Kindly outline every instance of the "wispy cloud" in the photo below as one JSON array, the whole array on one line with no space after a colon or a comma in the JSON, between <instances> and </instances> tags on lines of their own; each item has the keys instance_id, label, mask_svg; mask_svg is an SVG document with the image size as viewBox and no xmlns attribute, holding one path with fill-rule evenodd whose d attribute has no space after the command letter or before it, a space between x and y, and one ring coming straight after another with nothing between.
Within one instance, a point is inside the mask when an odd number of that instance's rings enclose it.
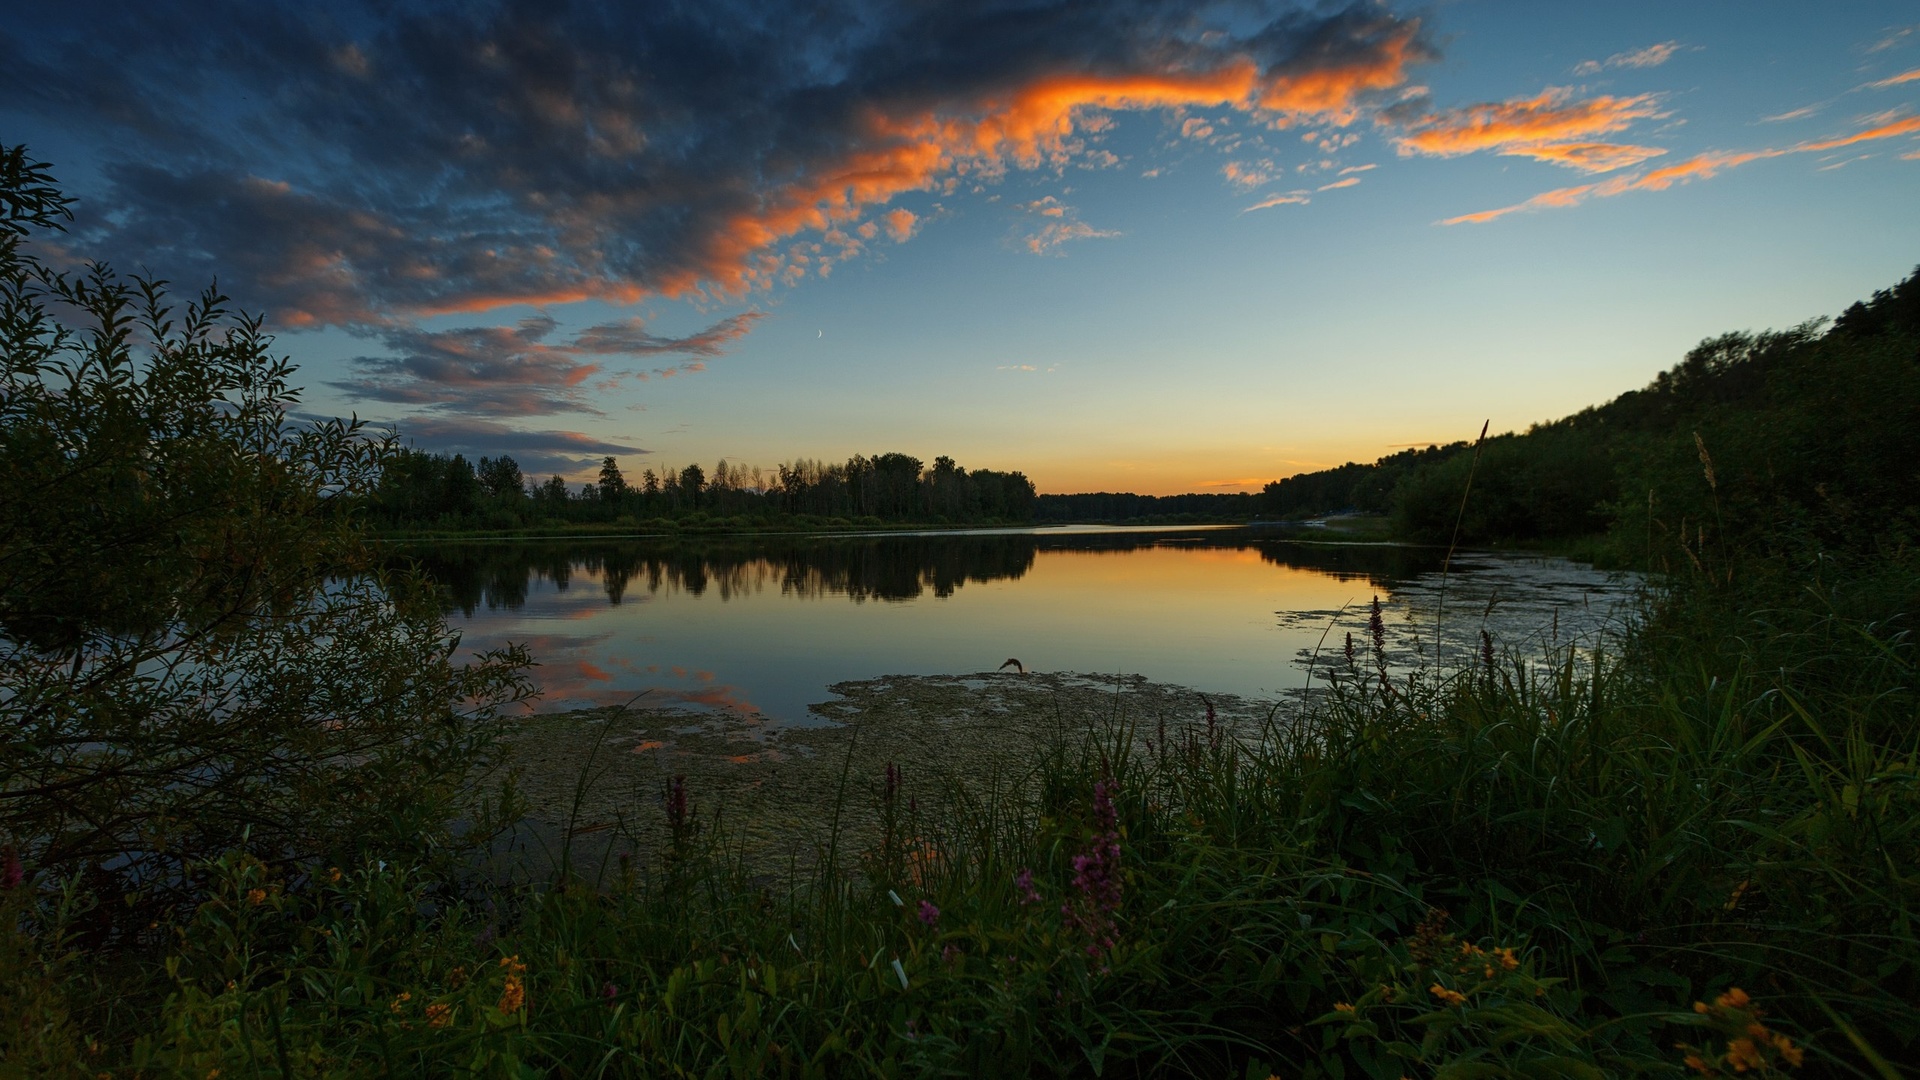
<instances>
[{"instance_id":1,"label":"wispy cloud","mask_svg":"<svg viewBox=\"0 0 1920 1080\"><path fill-rule=\"evenodd\" d=\"M1076 219L1076 210L1051 194L1022 204L1016 204L1016 208L1048 220L1038 228L1020 236L1021 244L1036 255L1061 254L1058 249L1065 244L1078 240L1119 237L1120 231L1097 229Z\"/></svg>"},{"instance_id":2,"label":"wispy cloud","mask_svg":"<svg viewBox=\"0 0 1920 1080\"><path fill-rule=\"evenodd\" d=\"M1806 118L1816 114L1827 105L1826 101L1812 105L1805 106L1774 115L1763 117L1762 122L1772 123L1787 122Z\"/></svg>"},{"instance_id":3,"label":"wispy cloud","mask_svg":"<svg viewBox=\"0 0 1920 1080\"><path fill-rule=\"evenodd\" d=\"M1315 192L1322 192L1355 186L1361 183L1361 178L1356 176L1350 176L1317 187Z\"/></svg>"},{"instance_id":4,"label":"wispy cloud","mask_svg":"<svg viewBox=\"0 0 1920 1080\"><path fill-rule=\"evenodd\" d=\"M1242 213L1265 209L1285 205L1305 205L1311 202L1310 195L1302 189L1285 193L1271 195L1252 205L1245 208Z\"/></svg>"},{"instance_id":5,"label":"wispy cloud","mask_svg":"<svg viewBox=\"0 0 1920 1080\"><path fill-rule=\"evenodd\" d=\"M1027 236L1024 241L1026 247L1035 254L1058 254L1061 245L1074 241L1092 239L1113 238L1122 235L1121 231L1097 229L1083 222L1050 222L1036 232Z\"/></svg>"},{"instance_id":6,"label":"wispy cloud","mask_svg":"<svg viewBox=\"0 0 1920 1080\"><path fill-rule=\"evenodd\" d=\"M1271 182L1279 171L1272 161L1249 162L1227 161L1222 168L1222 173L1229 183L1243 190L1249 190Z\"/></svg>"},{"instance_id":7,"label":"wispy cloud","mask_svg":"<svg viewBox=\"0 0 1920 1080\"><path fill-rule=\"evenodd\" d=\"M1885 51L1908 43L1920 30L1920 24L1891 28L1874 41L1865 46L1863 51L1869 54Z\"/></svg>"},{"instance_id":8,"label":"wispy cloud","mask_svg":"<svg viewBox=\"0 0 1920 1080\"><path fill-rule=\"evenodd\" d=\"M1920 133L1920 116L1894 117L1883 116L1862 130L1826 139L1805 141L1788 147L1743 151L1716 151L1699 154L1677 163L1639 174L1625 175L1594 183L1554 189L1509 206L1457 216L1439 222L1444 225L1485 223L1517 212L1577 206L1593 198L1608 198L1636 191L1659 191L1701 180L1710 179L1726 171L1756 161L1807 153L1819 153L1867 142Z\"/></svg>"},{"instance_id":9,"label":"wispy cloud","mask_svg":"<svg viewBox=\"0 0 1920 1080\"><path fill-rule=\"evenodd\" d=\"M1669 41L1614 54L1601 61L1585 60L1574 68L1574 74L1584 76L1598 74L1605 70L1623 68L1652 68L1664 64L1684 47L1677 41Z\"/></svg>"},{"instance_id":10,"label":"wispy cloud","mask_svg":"<svg viewBox=\"0 0 1920 1080\"><path fill-rule=\"evenodd\" d=\"M1480 152L1527 157L1589 172L1603 172L1638 163L1665 151L1655 148L1599 142L1593 137L1621 132L1640 120L1663 117L1657 96L1649 94L1621 97L1601 95L1575 101L1571 88L1551 87L1532 97L1477 104L1412 116L1402 121L1402 132L1394 139L1399 154L1450 157Z\"/></svg>"},{"instance_id":11,"label":"wispy cloud","mask_svg":"<svg viewBox=\"0 0 1920 1080\"><path fill-rule=\"evenodd\" d=\"M750 311L730 317L685 338L653 335L638 317L592 326L564 341L552 341L558 322L546 315L528 317L506 327L471 327L432 331L411 327L386 329L379 335L389 355L358 357L353 363L358 377L330 384L354 397L474 416L519 416L596 411L592 398L625 380L665 377L704 369L704 361L723 354L730 343L747 333L763 314ZM609 359L678 354L698 358L655 369L609 368Z\"/></svg>"},{"instance_id":12,"label":"wispy cloud","mask_svg":"<svg viewBox=\"0 0 1920 1080\"><path fill-rule=\"evenodd\" d=\"M1883 89L1908 83L1920 81L1920 67L1866 84L1867 88L1874 89Z\"/></svg>"}]
</instances>

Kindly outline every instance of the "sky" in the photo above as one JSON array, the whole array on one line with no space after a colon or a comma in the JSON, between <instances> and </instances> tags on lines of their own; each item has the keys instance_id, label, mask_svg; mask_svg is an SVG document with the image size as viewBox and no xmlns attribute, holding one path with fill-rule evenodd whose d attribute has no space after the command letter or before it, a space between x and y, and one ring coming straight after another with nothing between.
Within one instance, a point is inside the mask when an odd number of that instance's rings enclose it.
<instances>
[{"instance_id":1,"label":"sky","mask_svg":"<svg viewBox=\"0 0 1920 1080\"><path fill-rule=\"evenodd\" d=\"M1245 491L1287 475L1553 419L1643 385L1704 337L1830 316L1920 265L1920 4L1897 2L1450 0L1435 3L861 2L21 4L0 4L0 144L26 144L79 200L71 230L36 247L60 266L98 260L172 280L183 299L214 279L299 365L303 414L361 417L426 450L515 457L528 473L586 478L608 454L628 473L722 461L747 468L893 451L1027 473L1042 491Z\"/></svg>"}]
</instances>

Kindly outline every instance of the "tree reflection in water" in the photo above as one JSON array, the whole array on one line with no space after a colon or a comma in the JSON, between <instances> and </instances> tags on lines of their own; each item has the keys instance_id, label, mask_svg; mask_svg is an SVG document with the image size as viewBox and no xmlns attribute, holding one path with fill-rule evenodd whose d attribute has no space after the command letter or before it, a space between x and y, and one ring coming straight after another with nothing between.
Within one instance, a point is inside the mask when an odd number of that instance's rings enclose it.
<instances>
[{"instance_id":1,"label":"tree reflection in water","mask_svg":"<svg viewBox=\"0 0 1920 1080\"><path fill-rule=\"evenodd\" d=\"M909 601L928 595L944 599L968 583L1019 579L1031 570L1039 553L1051 551L1124 554L1166 545L1201 551L1257 551L1263 561L1285 568L1315 570L1340 579L1363 579L1382 589L1439 567L1439 552L1429 548L1301 542L1246 528L1203 532L1023 533L958 533L849 536L739 537L532 541L451 541L395 547L394 558L412 560L446 592L448 607L470 617L480 608L517 610L526 603L530 588L543 578L564 591L577 573L599 580L611 604L621 604L632 590L682 592L698 597L713 591L723 600L769 589L805 600L844 596L854 601Z\"/></svg>"}]
</instances>

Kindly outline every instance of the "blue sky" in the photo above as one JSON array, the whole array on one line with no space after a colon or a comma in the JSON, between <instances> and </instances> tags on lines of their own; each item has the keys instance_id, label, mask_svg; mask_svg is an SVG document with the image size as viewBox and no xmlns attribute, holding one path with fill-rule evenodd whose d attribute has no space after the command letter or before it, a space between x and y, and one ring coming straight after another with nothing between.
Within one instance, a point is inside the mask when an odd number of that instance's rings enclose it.
<instances>
[{"instance_id":1,"label":"blue sky","mask_svg":"<svg viewBox=\"0 0 1920 1080\"><path fill-rule=\"evenodd\" d=\"M301 363L308 410L388 421L425 448L513 454L532 470L575 472L609 452L628 470L900 451L1029 473L1043 490L1244 490L1304 470L1561 415L1643 384L1704 336L1830 315L1920 264L1920 12L1910 3L1718 3L1162 4L646 5L635 11L527 6L194 9L69 4L0 22L0 141L27 143L83 201L58 258L102 258L196 284L211 276L280 331L279 346Z\"/></svg>"}]
</instances>

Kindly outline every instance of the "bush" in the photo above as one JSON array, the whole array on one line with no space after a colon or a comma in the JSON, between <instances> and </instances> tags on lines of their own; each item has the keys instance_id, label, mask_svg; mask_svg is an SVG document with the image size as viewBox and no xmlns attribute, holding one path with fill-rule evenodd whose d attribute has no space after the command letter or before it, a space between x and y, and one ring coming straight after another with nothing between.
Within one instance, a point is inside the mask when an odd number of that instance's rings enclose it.
<instances>
[{"instance_id":1,"label":"bush","mask_svg":"<svg viewBox=\"0 0 1920 1080\"><path fill-rule=\"evenodd\" d=\"M188 865L239 843L280 859L435 834L450 817L465 774L488 755L490 715L527 691L518 652L492 653L464 666L430 590L392 588L363 551L351 509L373 489L393 448L352 421L295 425L286 415L299 396L259 319L230 312L214 289L177 308L160 280L121 277L99 264L76 276L50 271L27 248L30 232L59 228L69 208L46 169L18 147L0 151L0 380L0 762L0 845L34 872L82 873L98 896L179 894Z\"/></svg>"}]
</instances>

